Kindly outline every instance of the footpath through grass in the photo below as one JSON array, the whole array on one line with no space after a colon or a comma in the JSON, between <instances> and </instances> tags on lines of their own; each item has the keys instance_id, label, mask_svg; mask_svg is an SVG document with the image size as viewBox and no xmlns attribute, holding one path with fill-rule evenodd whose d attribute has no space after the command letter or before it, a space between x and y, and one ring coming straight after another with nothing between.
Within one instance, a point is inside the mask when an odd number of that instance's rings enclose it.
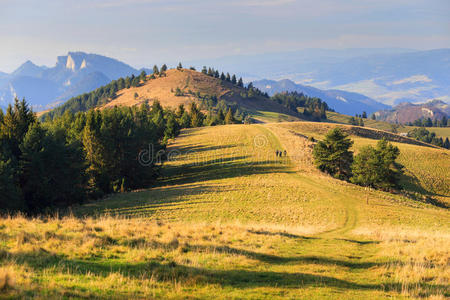
<instances>
[{"instance_id":1,"label":"footpath through grass","mask_svg":"<svg viewBox=\"0 0 450 300\"><path fill-rule=\"evenodd\" d=\"M169 161L165 163L164 173L157 187L147 190L115 195L77 208L74 213L77 217L36 219L31 220L20 217L2 218L0 223L2 278L14 278L13 283L4 280L3 297L80 298L109 298L298 299L371 299L425 297L444 298L449 296L449 214L447 210L383 192L372 191L333 179L313 169L311 158L311 145L305 137L315 131L275 124L263 125L236 125L200 128L186 130L169 147ZM275 150L287 150L287 157L276 157Z\"/></svg>"}]
</instances>

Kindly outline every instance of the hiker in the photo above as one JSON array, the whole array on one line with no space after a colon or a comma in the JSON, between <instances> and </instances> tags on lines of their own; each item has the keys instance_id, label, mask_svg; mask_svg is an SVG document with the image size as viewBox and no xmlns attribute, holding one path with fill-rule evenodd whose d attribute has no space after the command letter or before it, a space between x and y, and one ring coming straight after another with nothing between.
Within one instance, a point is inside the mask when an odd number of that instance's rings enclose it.
<instances>
[{"instance_id":1,"label":"hiker","mask_svg":"<svg viewBox=\"0 0 450 300\"><path fill-rule=\"evenodd\" d=\"M287 154L287 151L285 150L284 149L283 154L286 158Z\"/></svg>"},{"instance_id":2,"label":"hiker","mask_svg":"<svg viewBox=\"0 0 450 300\"><path fill-rule=\"evenodd\" d=\"M276 150L276 155L278 158L279 154L279 150Z\"/></svg>"}]
</instances>

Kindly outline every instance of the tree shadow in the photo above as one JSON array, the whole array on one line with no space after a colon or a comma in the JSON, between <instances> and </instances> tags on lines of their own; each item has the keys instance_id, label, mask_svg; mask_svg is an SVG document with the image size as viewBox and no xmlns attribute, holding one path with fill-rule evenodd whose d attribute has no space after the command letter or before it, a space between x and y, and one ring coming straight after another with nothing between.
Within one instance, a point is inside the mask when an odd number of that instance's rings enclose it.
<instances>
[{"instance_id":1,"label":"tree shadow","mask_svg":"<svg viewBox=\"0 0 450 300\"><path fill-rule=\"evenodd\" d=\"M17 264L26 266L40 272L47 270L55 270L62 269L69 274L82 275L91 274L101 277L106 277L113 273L118 273L128 278L137 279L155 278L159 281L170 282L184 282L188 284L216 284L223 287L242 288L276 287L287 288L312 287L331 287L352 290L372 290L401 292L402 286L401 282L396 283L362 284L332 277L298 272L294 273L267 271L239 270L235 269L227 270L221 270L181 265L174 262L166 262L156 259L146 262L125 262L121 261L83 260L70 259L42 250L30 252L10 253L6 255ZM424 290L440 290L445 291L447 287L443 285L433 284L422 282L417 285ZM337 264L332 260L325 260L311 256L310 261L315 262Z\"/></svg>"},{"instance_id":2,"label":"tree shadow","mask_svg":"<svg viewBox=\"0 0 450 300\"><path fill-rule=\"evenodd\" d=\"M422 186L418 178L411 173L410 175L403 173L400 177L400 184L403 189L403 194L409 198L413 200L428 203L440 207L445 208L449 208L448 204L440 201L434 198L434 196L448 197L448 195L437 194L426 189ZM418 196L417 193L423 196L423 197Z\"/></svg>"},{"instance_id":3,"label":"tree shadow","mask_svg":"<svg viewBox=\"0 0 450 300\"><path fill-rule=\"evenodd\" d=\"M148 217L156 212L167 211L178 209L180 204L183 204L183 209L200 204L209 203L213 203L213 201L204 200L200 201L190 201L187 196L192 196L216 193L219 188L224 192L237 190L235 188L213 185L209 184L208 186L200 184L188 185L190 186L183 185L163 186L155 187L149 190L140 191L138 194L134 192L130 193L117 194L112 197L109 197L102 200L97 200L83 206L84 209L77 209L76 214L81 217L87 214L96 215L102 215L104 214L126 216L144 216Z\"/></svg>"},{"instance_id":4,"label":"tree shadow","mask_svg":"<svg viewBox=\"0 0 450 300\"><path fill-rule=\"evenodd\" d=\"M293 234L285 232L273 232L261 230L256 230L248 229L250 230L246 230L250 233L262 235L277 236L275 235L291 238L295 238L308 240L313 239L319 239L316 237L311 237L300 235Z\"/></svg>"},{"instance_id":5,"label":"tree shadow","mask_svg":"<svg viewBox=\"0 0 450 300\"><path fill-rule=\"evenodd\" d=\"M171 167L167 166L162 178L160 178L160 185L173 185L207 181L221 179L225 179L258 174L281 173L288 173L292 172L281 161L275 160L269 160L258 162L244 161L250 156L234 156L214 159L210 159L180 166Z\"/></svg>"}]
</instances>

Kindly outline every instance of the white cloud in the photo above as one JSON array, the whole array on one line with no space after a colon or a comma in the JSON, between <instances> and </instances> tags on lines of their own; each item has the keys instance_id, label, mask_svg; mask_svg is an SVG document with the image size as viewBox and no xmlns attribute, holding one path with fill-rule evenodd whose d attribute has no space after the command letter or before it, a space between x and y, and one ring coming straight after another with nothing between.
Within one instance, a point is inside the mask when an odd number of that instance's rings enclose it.
<instances>
[{"instance_id":1,"label":"white cloud","mask_svg":"<svg viewBox=\"0 0 450 300\"><path fill-rule=\"evenodd\" d=\"M415 75L402 79L392 82L392 85L398 85L406 83L414 83L423 82L421 83L431 82L432 80L428 77L425 75Z\"/></svg>"}]
</instances>

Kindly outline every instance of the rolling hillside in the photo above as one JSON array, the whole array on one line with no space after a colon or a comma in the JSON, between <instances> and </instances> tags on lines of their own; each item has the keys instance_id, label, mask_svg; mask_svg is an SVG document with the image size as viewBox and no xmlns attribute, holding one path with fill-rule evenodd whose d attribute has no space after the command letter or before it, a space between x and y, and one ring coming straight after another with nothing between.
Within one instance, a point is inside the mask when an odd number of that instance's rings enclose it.
<instances>
[{"instance_id":1,"label":"rolling hillside","mask_svg":"<svg viewBox=\"0 0 450 300\"><path fill-rule=\"evenodd\" d=\"M380 299L428 297L443 299L450 296L448 291L449 275L448 271L450 216L448 210L424 203L430 197L450 204L449 151L395 142L401 152L400 160L406 171L402 183L410 197L371 190L336 180L317 171L312 164L310 135L319 140L331 128L339 125L328 123L292 122L248 125L233 125L187 129L171 143L168 149L170 155L156 187L146 190L114 195L73 209L75 216L29 220L22 217L0 218L0 230L3 240L0 257L3 267L3 278L13 278L15 288L6 290L6 297L25 297L37 292L48 297L149 298L179 299L194 296L199 299L217 298L274 299L296 298L315 299L331 298ZM355 143L353 150L357 152L363 145L374 144L377 140L353 134L355 127L345 126ZM276 149L287 150L287 156L280 158L274 155Z\"/></svg>"},{"instance_id":2,"label":"rolling hillside","mask_svg":"<svg viewBox=\"0 0 450 300\"><path fill-rule=\"evenodd\" d=\"M217 78L211 77L200 72L186 69L179 70L171 69L166 72L166 76L160 77L147 81L144 85L123 90L118 92L116 98L103 107L122 106L131 106L146 100L159 100L164 107L170 107L175 108L180 104L187 104L197 99L196 94L199 93L203 95L213 96L231 103L235 102L242 107L251 110L261 110L274 111L288 113L289 111L263 97L257 97L253 99L243 98L240 94L244 90L235 85ZM178 87L184 93L178 97L175 92ZM139 94L137 98L134 97L135 93Z\"/></svg>"}]
</instances>

